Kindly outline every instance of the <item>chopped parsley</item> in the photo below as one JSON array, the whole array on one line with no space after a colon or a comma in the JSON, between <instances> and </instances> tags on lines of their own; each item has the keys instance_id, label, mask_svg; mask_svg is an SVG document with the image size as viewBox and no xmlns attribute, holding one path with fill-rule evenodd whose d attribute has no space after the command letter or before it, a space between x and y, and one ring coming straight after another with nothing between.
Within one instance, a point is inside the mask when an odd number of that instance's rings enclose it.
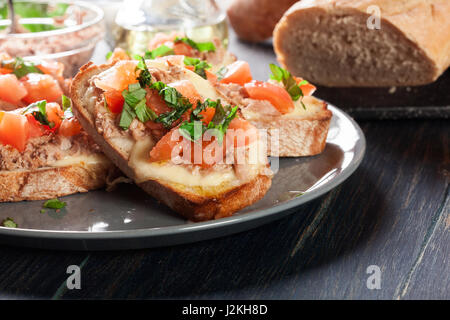
<instances>
[{"instance_id":1,"label":"chopped parsley","mask_svg":"<svg viewBox=\"0 0 450 320\"><path fill-rule=\"evenodd\" d=\"M12 70L12 73L19 79L25 76L30 73L38 73L42 74L43 73L40 69L36 67L34 63L30 61L25 61L23 58L17 57L12 60L8 60L4 61L1 62L1 67L7 69Z\"/></svg>"},{"instance_id":2,"label":"chopped parsley","mask_svg":"<svg viewBox=\"0 0 450 320\"><path fill-rule=\"evenodd\" d=\"M46 109L46 104L47 104L46 100L42 100L37 102L36 102L29 105L22 113L23 114L32 114L32 115L36 121L45 126L46 126L51 129L55 127L55 123L49 121L47 116Z\"/></svg>"},{"instance_id":3,"label":"chopped parsley","mask_svg":"<svg viewBox=\"0 0 450 320\"><path fill-rule=\"evenodd\" d=\"M169 55L173 55L174 53L173 49L165 45L162 45L151 51L146 51L144 57L146 59L155 59L155 58Z\"/></svg>"},{"instance_id":4,"label":"chopped parsley","mask_svg":"<svg viewBox=\"0 0 450 320\"><path fill-rule=\"evenodd\" d=\"M18 226L18 224L14 222L14 220L13 219L8 217L9 218L4 219L2 222L2 226L4 227L13 228L17 228Z\"/></svg>"},{"instance_id":5,"label":"chopped parsley","mask_svg":"<svg viewBox=\"0 0 450 320\"><path fill-rule=\"evenodd\" d=\"M185 57L184 60L184 64L190 66L194 66L194 72L196 73L205 79L207 79L207 75L206 74L205 69L210 69L212 66L207 62L203 60L197 59L198 58Z\"/></svg>"},{"instance_id":6,"label":"chopped parsley","mask_svg":"<svg viewBox=\"0 0 450 320\"><path fill-rule=\"evenodd\" d=\"M106 60L109 60L113 54L113 53L114 52L110 51L106 53L108 54L105 55Z\"/></svg>"},{"instance_id":7,"label":"chopped parsley","mask_svg":"<svg viewBox=\"0 0 450 320\"><path fill-rule=\"evenodd\" d=\"M61 209L65 207L66 207L67 203L59 200L56 197L55 199L51 199L46 201L43 205L44 208L55 209Z\"/></svg>"},{"instance_id":8,"label":"chopped parsley","mask_svg":"<svg viewBox=\"0 0 450 320\"><path fill-rule=\"evenodd\" d=\"M270 68L272 72L269 78L277 81L282 82L286 90L290 95L293 101L299 100L299 98L304 96L300 86L308 83L305 79L301 83L297 84L297 82L289 71L286 70L273 64L270 64ZM306 108L302 101L300 101L304 109Z\"/></svg>"},{"instance_id":9,"label":"chopped parsley","mask_svg":"<svg viewBox=\"0 0 450 320\"><path fill-rule=\"evenodd\" d=\"M196 42L193 40L187 37L176 37L174 41L175 43L182 42L197 50L201 52L207 51L208 52L214 52L216 49L215 45L211 42Z\"/></svg>"}]
</instances>

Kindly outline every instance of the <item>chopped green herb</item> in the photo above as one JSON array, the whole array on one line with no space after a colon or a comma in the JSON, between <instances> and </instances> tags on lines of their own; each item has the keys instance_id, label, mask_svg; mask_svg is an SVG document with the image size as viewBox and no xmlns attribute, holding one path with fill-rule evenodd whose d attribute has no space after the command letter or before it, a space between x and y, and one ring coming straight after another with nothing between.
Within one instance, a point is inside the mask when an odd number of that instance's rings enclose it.
<instances>
[{"instance_id":1,"label":"chopped green herb","mask_svg":"<svg viewBox=\"0 0 450 320\"><path fill-rule=\"evenodd\" d=\"M4 227L13 228L17 228L18 226L18 224L13 221L13 219L8 217L7 219L6 217L6 219L2 221L2 226Z\"/></svg>"},{"instance_id":2,"label":"chopped green herb","mask_svg":"<svg viewBox=\"0 0 450 320\"><path fill-rule=\"evenodd\" d=\"M238 108L237 106L233 107L229 105L224 107L221 104L219 100L217 105L215 113L211 121L208 125L208 129L216 129L221 134L217 138L220 143L221 143L230 123L236 116Z\"/></svg>"},{"instance_id":3,"label":"chopped green herb","mask_svg":"<svg viewBox=\"0 0 450 320\"><path fill-rule=\"evenodd\" d=\"M62 106L64 111L65 111L72 108L72 104L70 98L66 97L68 96L63 95L61 96L62 102Z\"/></svg>"},{"instance_id":4,"label":"chopped green herb","mask_svg":"<svg viewBox=\"0 0 450 320\"><path fill-rule=\"evenodd\" d=\"M122 112L121 113L119 121L119 128L120 126L123 130L127 130L130 126L132 122L136 117L136 114L132 109L127 103L124 103Z\"/></svg>"},{"instance_id":5,"label":"chopped green herb","mask_svg":"<svg viewBox=\"0 0 450 320\"><path fill-rule=\"evenodd\" d=\"M62 95L61 98L62 102L62 106L64 113L64 118L67 119L74 117L72 110L72 104L71 99L64 95Z\"/></svg>"},{"instance_id":6,"label":"chopped green herb","mask_svg":"<svg viewBox=\"0 0 450 320\"><path fill-rule=\"evenodd\" d=\"M144 123L150 120L155 120L157 117L156 113L146 105L146 99L142 99L135 107L135 112L137 117L140 121Z\"/></svg>"},{"instance_id":7,"label":"chopped green herb","mask_svg":"<svg viewBox=\"0 0 450 320\"><path fill-rule=\"evenodd\" d=\"M61 209L65 207L66 207L67 203L59 200L56 197L55 199L51 199L46 201L43 205L44 208L57 209Z\"/></svg>"},{"instance_id":8,"label":"chopped green herb","mask_svg":"<svg viewBox=\"0 0 450 320\"><path fill-rule=\"evenodd\" d=\"M174 54L174 53L173 49L165 45L162 45L157 48L151 51L147 51L144 56L145 59L156 59L154 58L165 56Z\"/></svg>"},{"instance_id":9,"label":"chopped green herb","mask_svg":"<svg viewBox=\"0 0 450 320\"><path fill-rule=\"evenodd\" d=\"M186 57L184 59L184 63L185 65L194 66L194 72L196 73L205 79L207 79L205 69L210 69L212 66L208 63L207 62L196 58Z\"/></svg>"},{"instance_id":10,"label":"chopped green herb","mask_svg":"<svg viewBox=\"0 0 450 320\"><path fill-rule=\"evenodd\" d=\"M189 122L185 121L180 127L180 133L184 136L192 141L197 141L208 129L215 129L218 134L216 137L221 144L224 136L231 121L235 118L238 107L224 106L222 105L220 100L215 101L208 99L201 103L199 102L197 106L193 111ZM203 122L199 121L202 117L199 113L209 107L210 108L215 108L215 114L207 127Z\"/></svg>"},{"instance_id":11,"label":"chopped green herb","mask_svg":"<svg viewBox=\"0 0 450 320\"><path fill-rule=\"evenodd\" d=\"M106 60L110 59L113 53L114 52L110 51L106 53L108 54L105 55Z\"/></svg>"},{"instance_id":12,"label":"chopped green herb","mask_svg":"<svg viewBox=\"0 0 450 320\"><path fill-rule=\"evenodd\" d=\"M188 139L192 141L196 141L201 138L206 130L206 126L200 121L195 120L197 121L189 122L185 121L180 125L179 130L181 134L182 135Z\"/></svg>"},{"instance_id":13,"label":"chopped green herb","mask_svg":"<svg viewBox=\"0 0 450 320\"><path fill-rule=\"evenodd\" d=\"M135 83L137 84L130 84L127 91L127 89L125 89L122 93L123 98L124 97L125 101L129 106L134 107L142 100L145 99L146 94L146 90L141 88L140 83Z\"/></svg>"},{"instance_id":14,"label":"chopped green herb","mask_svg":"<svg viewBox=\"0 0 450 320\"><path fill-rule=\"evenodd\" d=\"M22 113L23 114L32 114L35 119L40 123L45 126L47 126L51 129L55 126L55 122L49 122L46 111L46 104L47 104L46 100L43 100L36 102L29 105Z\"/></svg>"},{"instance_id":15,"label":"chopped green herb","mask_svg":"<svg viewBox=\"0 0 450 320\"><path fill-rule=\"evenodd\" d=\"M172 108L173 110L159 115L154 121L163 124L166 128L170 128L174 122L181 118L181 117L186 111L192 107L192 105L187 98L183 97L175 88L168 86L162 82L159 81L152 84L149 88L157 90L160 96L161 96L168 106Z\"/></svg>"},{"instance_id":16,"label":"chopped green herb","mask_svg":"<svg viewBox=\"0 0 450 320\"><path fill-rule=\"evenodd\" d=\"M47 211L45 209L41 209L40 212L41 213L43 214Z\"/></svg>"},{"instance_id":17,"label":"chopped green herb","mask_svg":"<svg viewBox=\"0 0 450 320\"><path fill-rule=\"evenodd\" d=\"M270 78L277 81L282 82L286 90L290 95L293 101L297 101L299 98L304 96L302 91L300 85L309 83L304 79L299 85L289 71L286 70L273 64L270 64L270 68L272 72ZM305 110L306 108L302 101L300 102Z\"/></svg>"},{"instance_id":18,"label":"chopped green herb","mask_svg":"<svg viewBox=\"0 0 450 320\"><path fill-rule=\"evenodd\" d=\"M201 52L207 51L210 52L214 52L216 49L215 45L211 42L196 42L193 40L187 37L176 37L174 41L175 43L180 42L182 42L197 50Z\"/></svg>"},{"instance_id":19,"label":"chopped green herb","mask_svg":"<svg viewBox=\"0 0 450 320\"><path fill-rule=\"evenodd\" d=\"M27 61L19 57L17 57L12 60L8 60L4 61L1 62L1 67L7 69L12 70L13 74L15 74L18 79L19 79L25 76L30 73L38 73L42 74L43 72L38 68L37 68L33 62Z\"/></svg>"},{"instance_id":20,"label":"chopped green herb","mask_svg":"<svg viewBox=\"0 0 450 320\"><path fill-rule=\"evenodd\" d=\"M139 83L141 86L141 87L145 88L145 86L150 86L151 84L152 77L150 72L149 71L145 62L145 60L143 57L139 57L139 61L137 65L136 70L141 70L140 74L138 78Z\"/></svg>"}]
</instances>

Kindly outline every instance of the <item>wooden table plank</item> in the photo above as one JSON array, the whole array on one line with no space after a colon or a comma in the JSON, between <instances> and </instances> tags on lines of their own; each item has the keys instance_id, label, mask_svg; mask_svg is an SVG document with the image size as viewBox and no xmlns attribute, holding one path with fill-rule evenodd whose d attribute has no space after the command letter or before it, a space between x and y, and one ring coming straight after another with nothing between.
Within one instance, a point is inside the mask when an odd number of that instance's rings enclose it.
<instances>
[{"instance_id":1,"label":"wooden table plank","mask_svg":"<svg viewBox=\"0 0 450 320\"><path fill-rule=\"evenodd\" d=\"M448 182L442 174L446 160L444 156L445 148L441 148L447 131L443 129L444 121L373 122L362 124L369 143L367 155L360 169L343 185L320 199L300 208L297 214L266 226L239 235L183 246L134 252L92 254L82 273L87 285L83 291L67 291L63 298L107 297L112 298L202 298L237 299L241 298L296 299L306 298L395 299L397 288L402 286L405 278L416 263L436 212L442 208ZM382 276L381 290L369 290L366 286L366 267L375 264L381 268ZM445 267L441 257L435 257L437 269ZM436 294L441 298L446 298L444 289ZM447 246L441 254L449 254ZM445 289L449 282L440 284ZM423 292L423 297L428 297L429 292ZM434 279L440 275L429 274Z\"/></svg>"}]
</instances>

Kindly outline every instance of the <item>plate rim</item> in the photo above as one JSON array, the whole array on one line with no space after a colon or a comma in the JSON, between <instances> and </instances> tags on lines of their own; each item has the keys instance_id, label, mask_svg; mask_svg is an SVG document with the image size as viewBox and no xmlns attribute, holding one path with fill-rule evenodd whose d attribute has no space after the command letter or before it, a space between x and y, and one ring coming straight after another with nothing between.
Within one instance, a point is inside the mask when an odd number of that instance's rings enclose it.
<instances>
[{"instance_id":1,"label":"plate rim","mask_svg":"<svg viewBox=\"0 0 450 320\"><path fill-rule=\"evenodd\" d=\"M281 215L273 219L281 218L288 214L290 210L319 197L335 188L349 178L362 162L366 151L366 139L362 130L356 121L352 117L342 110L331 104L327 104L334 117L336 113L350 121L357 132L360 141L361 147L347 167L342 170L338 177L316 188L311 193L306 193L302 196L269 208L258 210L240 215L235 215L215 220L200 222L187 223L184 225L178 225L163 227L156 227L139 229L94 231L47 230L42 230L19 228L0 228L0 236L4 236L22 238L33 238L45 240L59 239L70 240L105 240L112 239L116 240L121 239L123 240L186 234L208 230L209 231L247 223L253 221L258 221L277 214Z\"/></svg>"}]
</instances>

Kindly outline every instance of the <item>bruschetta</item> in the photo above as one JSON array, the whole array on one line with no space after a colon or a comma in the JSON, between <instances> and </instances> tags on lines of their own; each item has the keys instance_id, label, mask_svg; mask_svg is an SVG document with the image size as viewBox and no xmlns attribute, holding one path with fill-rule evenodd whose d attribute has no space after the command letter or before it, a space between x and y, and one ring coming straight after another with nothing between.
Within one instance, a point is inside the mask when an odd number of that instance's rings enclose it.
<instances>
[{"instance_id":1,"label":"bruschetta","mask_svg":"<svg viewBox=\"0 0 450 320\"><path fill-rule=\"evenodd\" d=\"M147 50L144 55L144 59L155 59L160 57L173 56L183 56L189 58L185 60L185 63L193 67L194 71L202 69L200 75L204 74L204 68L210 72L215 73L223 67L236 61L236 57L225 48L220 39L214 37L212 41L204 42L197 42L181 33L171 32L173 33L157 33L150 42ZM113 52L107 54L107 62L110 63L120 60L132 60L131 55L121 48L115 48Z\"/></svg>"},{"instance_id":2,"label":"bruschetta","mask_svg":"<svg viewBox=\"0 0 450 320\"><path fill-rule=\"evenodd\" d=\"M326 103L312 96L316 88L306 80L293 76L287 71L275 65L271 65L272 74L268 82L252 80L249 64L243 61L237 61L227 66L221 78L220 76L216 82L216 88L235 104L240 105L243 117L258 128L267 130L269 138L268 153L272 156L291 157L310 156L319 154L324 150L332 113L327 107Z\"/></svg>"},{"instance_id":3,"label":"bruschetta","mask_svg":"<svg viewBox=\"0 0 450 320\"><path fill-rule=\"evenodd\" d=\"M63 96L63 108L58 103L42 100L21 108L10 111L0 111L0 202L13 201L48 199L80 192L84 192L104 186L108 176L114 171L114 166L101 152L98 147L85 133L78 122L73 116L69 99Z\"/></svg>"},{"instance_id":4,"label":"bruschetta","mask_svg":"<svg viewBox=\"0 0 450 320\"><path fill-rule=\"evenodd\" d=\"M50 61L46 61L34 62L25 60L19 57L12 57L5 53L0 53L0 110L12 110L38 101L45 100L48 102L61 102L61 98L62 94L68 94L68 84L69 80L63 78L64 65L58 62Z\"/></svg>"},{"instance_id":5,"label":"bruschetta","mask_svg":"<svg viewBox=\"0 0 450 320\"><path fill-rule=\"evenodd\" d=\"M270 187L272 175L267 162L267 154L257 129L239 115L238 107L225 104L221 96L209 81L185 67L170 63L170 59L142 60L121 60L110 64L100 65L86 64L74 79L71 89L75 113L83 127L111 160L140 187L152 196L189 220L201 221L225 217L261 199Z\"/></svg>"}]
</instances>

